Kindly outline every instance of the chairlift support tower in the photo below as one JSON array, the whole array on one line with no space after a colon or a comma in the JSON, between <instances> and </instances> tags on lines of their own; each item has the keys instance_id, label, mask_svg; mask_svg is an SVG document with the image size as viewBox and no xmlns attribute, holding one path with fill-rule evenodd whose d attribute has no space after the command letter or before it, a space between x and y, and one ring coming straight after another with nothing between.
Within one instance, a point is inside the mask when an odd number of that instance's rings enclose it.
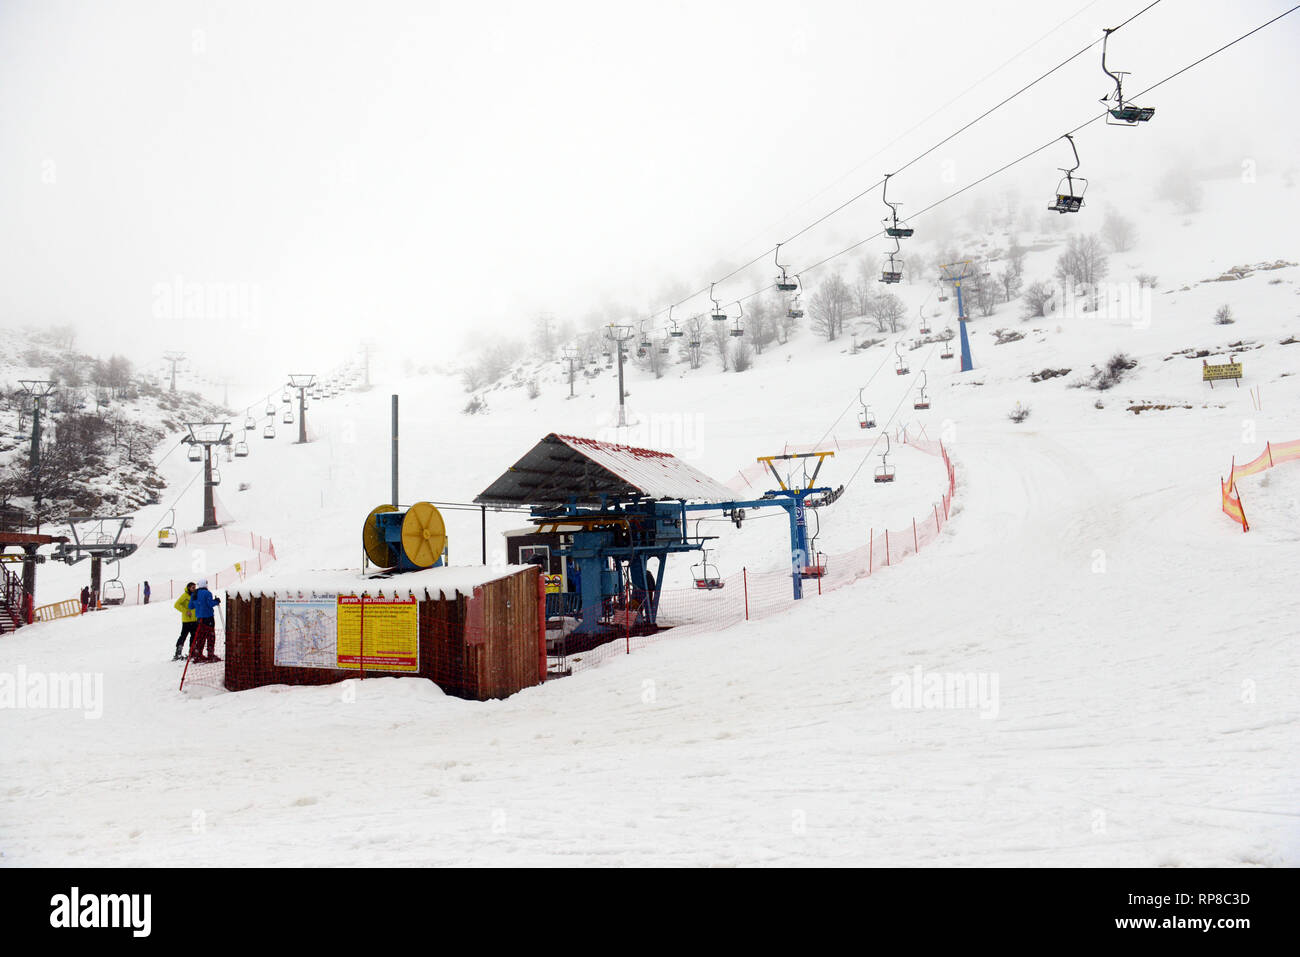
<instances>
[{"instance_id":1,"label":"chairlift support tower","mask_svg":"<svg viewBox=\"0 0 1300 957\"><path fill-rule=\"evenodd\" d=\"M164 361L170 362L170 392L176 392L176 369L178 364L186 359L186 353L182 351L169 351L164 353Z\"/></svg>"},{"instance_id":2,"label":"chairlift support tower","mask_svg":"<svg viewBox=\"0 0 1300 957\"><path fill-rule=\"evenodd\" d=\"M941 265L941 281L952 284L956 294L961 345L961 372L974 370L967 329L967 320L962 293L962 281L971 274L971 264L968 260L956 263Z\"/></svg>"},{"instance_id":3,"label":"chairlift support tower","mask_svg":"<svg viewBox=\"0 0 1300 957\"><path fill-rule=\"evenodd\" d=\"M305 413L306 405L305 392L315 384L315 374L290 374L288 383L289 387L298 390L299 417L298 415L299 431L298 444L306 444L307 440L306 433L306 424Z\"/></svg>"},{"instance_id":4,"label":"chairlift support tower","mask_svg":"<svg viewBox=\"0 0 1300 957\"><path fill-rule=\"evenodd\" d=\"M610 323L606 329L605 336L616 346L617 352L618 374L618 428L626 427L625 406L624 373L624 344L634 338L636 332L630 325Z\"/></svg>"},{"instance_id":5,"label":"chairlift support tower","mask_svg":"<svg viewBox=\"0 0 1300 957\"><path fill-rule=\"evenodd\" d=\"M38 471L40 463L41 413L43 401L56 391L57 385L53 380L19 380L20 385L32 400L32 427L29 457L29 471L34 477ZM37 501L39 505L40 498L38 489Z\"/></svg>"},{"instance_id":6,"label":"chairlift support tower","mask_svg":"<svg viewBox=\"0 0 1300 957\"><path fill-rule=\"evenodd\" d=\"M212 462L212 447L228 445L233 441L233 434L229 428L230 422L206 422L186 423L190 434L183 441L193 446L203 447L204 473L204 512L203 523L196 531L205 531L219 527L216 517L213 490L220 480L215 478Z\"/></svg>"}]
</instances>

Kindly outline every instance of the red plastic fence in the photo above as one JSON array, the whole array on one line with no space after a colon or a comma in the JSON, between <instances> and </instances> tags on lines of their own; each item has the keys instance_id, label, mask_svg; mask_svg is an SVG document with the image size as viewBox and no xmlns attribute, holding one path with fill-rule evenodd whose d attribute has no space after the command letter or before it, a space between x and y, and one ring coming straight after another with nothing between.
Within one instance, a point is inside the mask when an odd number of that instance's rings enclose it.
<instances>
[{"instance_id":1,"label":"red plastic fence","mask_svg":"<svg viewBox=\"0 0 1300 957\"><path fill-rule=\"evenodd\" d=\"M565 673L593 666L613 655L624 654L665 636L680 636L721 630L747 620L762 618L789 610L796 603L792 596L792 571L778 570L750 572L743 567L739 573L722 580L721 588L664 589L659 596L657 616L658 631L644 628L638 609L650 596L632 590L598 608L582 610L582 620L601 622L600 637L551 630L548 640L552 673ZM924 453L942 458L947 474L947 486L928 512L914 517L896 528L870 528L863 531L863 545L846 552L819 556L818 563L825 567L822 577L803 579L804 601L834 590L901 562L937 539L948 519L956 487L954 468L943 443L910 435L906 430L899 432L899 440ZM574 627L577 618L570 618L565 627Z\"/></svg>"},{"instance_id":2,"label":"red plastic fence","mask_svg":"<svg viewBox=\"0 0 1300 957\"><path fill-rule=\"evenodd\" d=\"M1238 478L1257 474L1284 462L1300 459L1300 439L1276 444L1266 443L1265 450L1250 462L1237 467L1234 459L1230 467L1228 480L1224 482L1221 478L1221 507L1223 512L1243 527L1243 531L1249 531L1250 526L1244 512L1244 508L1237 483Z\"/></svg>"}]
</instances>

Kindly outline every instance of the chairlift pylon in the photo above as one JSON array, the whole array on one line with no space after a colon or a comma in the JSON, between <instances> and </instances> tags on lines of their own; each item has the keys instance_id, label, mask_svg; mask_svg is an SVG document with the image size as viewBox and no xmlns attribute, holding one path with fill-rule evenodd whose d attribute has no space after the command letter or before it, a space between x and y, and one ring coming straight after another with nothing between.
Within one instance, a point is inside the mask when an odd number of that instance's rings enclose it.
<instances>
[{"instance_id":1,"label":"chairlift pylon","mask_svg":"<svg viewBox=\"0 0 1300 957\"><path fill-rule=\"evenodd\" d=\"M914 229L905 225L900 225L897 212L898 203L892 203L887 198L888 180L892 174L885 174L882 190L882 201L890 210L890 215L881 221L887 224L884 232L887 237L896 239L913 237Z\"/></svg>"},{"instance_id":2,"label":"chairlift pylon","mask_svg":"<svg viewBox=\"0 0 1300 957\"><path fill-rule=\"evenodd\" d=\"M888 432L885 432L886 444L886 451L881 455L882 464L875 469L874 482L878 483L893 482L895 478L895 468L887 464L887 457L890 451L890 440Z\"/></svg>"},{"instance_id":3,"label":"chairlift pylon","mask_svg":"<svg viewBox=\"0 0 1300 957\"><path fill-rule=\"evenodd\" d=\"M1072 135L1067 133L1062 137L1070 143L1075 159L1074 168L1060 168L1066 175L1058 185L1055 202L1047 208L1062 214L1078 212L1084 204L1084 196L1087 186L1087 179L1073 176L1081 164Z\"/></svg>"},{"instance_id":4,"label":"chairlift pylon","mask_svg":"<svg viewBox=\"0 0 1300 957\"><path fill-rule=\"evenodd\" d=\"M1124 100L1122 88L1122 77L1129 75L1127 71L1111 71L1106 64L1107 45L1109 36L1116 28L1104 28L1102 58L1102 69L1115 83L1115 88L1110 95L1102 98L1100 102L1108 107L1106 123L1113 126L1132 127L1142 122L1147 122L1154 116L1155 108L1139 107Z\"/></svg>"}]
</instances>

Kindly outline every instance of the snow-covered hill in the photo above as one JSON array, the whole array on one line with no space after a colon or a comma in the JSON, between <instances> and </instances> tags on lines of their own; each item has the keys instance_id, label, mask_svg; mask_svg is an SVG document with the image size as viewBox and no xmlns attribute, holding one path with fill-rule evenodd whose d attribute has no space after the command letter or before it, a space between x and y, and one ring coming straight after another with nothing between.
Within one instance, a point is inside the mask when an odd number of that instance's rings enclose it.
<instances>
[{"instance_id":1,"label":"snow-covered hill","mask_svg":"<svg viewBox=\"0 0 1300 957\"><path fill-rule=\"evenodd\" d=\"M5 863L264 864L696 864L1267 865L1300 863L1296 820L1299 662L1295 654L1300 464L1242 482L1253 529L1246 535L1219 511L1218 477L1271 440L1300 438L1300 267L1289 265L1216 282L1231 266L1300 261L1288 215L1294 189L1213 182L1201 213L1173 212L1156 202L1129 207L1143 230L1132 252L1113 255L1106 292L1125 307L1022 321L1018 302L968 324L976 369L965 374L909 328L861 351L802 333L740 374L672 365L664 379L630 372L627 429L617 429L611 376L580 380L572 400L557 362L523 371L542 376L536 399L522 385L491 392L488 413L466 416L461 382L439 373L405 377L395 344L375 357L373 389L312 404L310 444L252 438L250 457L223 464L221 500L236 529L273 537L282 568L356 567L362 519L388 496L389 394L401 394L401 498L466 502L552 430L666 448L722 481L788 444L861 439L854 415L860 388L886 429L906 424L946 441L957 467L956 509L938 542L903 564L764 620L709 634L672 638L497 703L464 703L421 681L368 680L359 688L265 688L239 694L179 695L170 657L177 617L166 605L130 607L26 629L0 640L0 672L102 674L102 718L54 709L5 712L0 841ZM898 479L891 487L868 480L879 454L843 446L822 478L847 490L821 517L827 552L860 546L870 527L894 524L930 507L945 480L938 460L895 446ZM739 529L715 522L721 570L780 568L786 550L783 523L756 517ZM124 580L167 579L226 564L225 543L163 551L148 543L121 567ZM140 511L136 529L156 527L174 504L178 526L198 524L201 491L192 464L173 454L157 465L175 495ZM478 513L447 511L453 565L480 560ZM1026 279L1049 279L1065 234L1053 227L1027 239ZM972 702L912 697L911 688L960 674L984 692ZM1201 382L1201 353L1245 362L1241 388ZM85 571L42 566L40 601L73 595ZM1081 383L1119 352L1137 363L1105 392ZM899 286L910 312L939 309L929 281ZM488 562L521 517L489 512ZM911 408L922 370L933 406ZM1213 312L1227 302L1237 322L1215 326ZM1158 277L1154 293L1134 289L1139 273ZM911 372L893 374L897 342ZM1031 409L1022 423L1007 419L1016 402ZM664 585L689 583L681 562Z\"/></svg>"}]
</instances>

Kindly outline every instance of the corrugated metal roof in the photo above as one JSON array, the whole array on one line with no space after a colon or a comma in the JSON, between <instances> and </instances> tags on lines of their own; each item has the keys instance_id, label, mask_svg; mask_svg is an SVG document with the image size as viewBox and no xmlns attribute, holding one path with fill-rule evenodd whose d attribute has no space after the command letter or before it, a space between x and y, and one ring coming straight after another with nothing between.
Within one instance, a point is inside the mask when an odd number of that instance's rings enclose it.
<instances>
[{"instance_id":1,"label":"corrugated metal roof","mask_svg":"<svg viewBox=\"0 0 1300 957\"><path fill-rule=\"evenodd\" d=\"M641 497L659 500L682 500L706 502L724 502L734 499L733 491L669 453L553 433L543 439L474 500L486 504L559 505L573 500L580 504L596 504L602 496L623 499Z\"/></svg>"}]
</instances>

